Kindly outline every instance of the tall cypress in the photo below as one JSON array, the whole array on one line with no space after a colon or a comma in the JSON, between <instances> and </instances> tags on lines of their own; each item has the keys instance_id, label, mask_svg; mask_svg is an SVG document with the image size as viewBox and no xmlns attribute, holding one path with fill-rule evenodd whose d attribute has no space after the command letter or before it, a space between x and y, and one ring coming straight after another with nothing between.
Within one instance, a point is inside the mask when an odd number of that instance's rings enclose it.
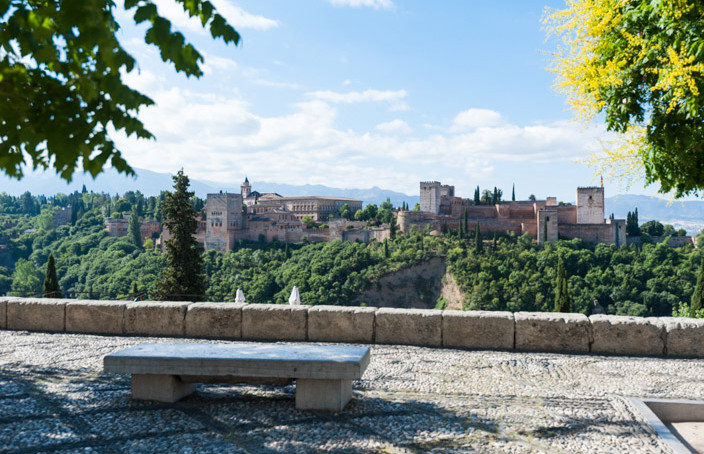
<instances>
[{"instance_id":1,"label":"tall cypress","mask_svg":"<svg viewBox=\"0 0 704 454\"><path fill-rule=\"evenodd\" d=\"M52 253L50 253L48 258L45 275L45 279L43 285L43 291L44 297L53 298L63 298L60 290L56 271L55 260Z\"/></svg>"},{"instance_id":2,"label":"tall cypress","mask_svg":"<svg viewBox=\"0 0 704 454\"><path fill-rule=\"evenodd\" d=\"M161 279L157 284L157 290L161 299L180 301L198 301L204 296L206 287L205 277L202 273L202 259L201 252L195 238L197 227L196 217L197 213L191 202L193 192L188 191L189 180L182 170L174 177L174 192L167 192L163 207L164 219L163 223L168 229L172 237L165 242L168 266L163 272Z\"/></svg>"},{"instance_id":3,"label":"tall cypress","mask_svg":"<svg viewBox=\"0 0 704 454\"><path fill-rule=\"evenodd\" d=\"M516 201L515 194L515 182L512 187L512 201Z\"/></svg>"},{"instance_id":4,"label":"tall cypress","mask_svg":"<svg viewBox=\"0 0 704 454\"><path fill-rule=\"evenodd\" d=\"M480 197L480 189L478 185L475 190L474 197L474 205L479 205L481 200Z\"/></svg>"},{"instance_id":5,"label":"tall cypress","mask_svg":"<svg viewBox=\"0 0 704 454\"><path fill-rule=\"evenodd\" d=\"M558 258L558 263L555 290L555 301L554 312L571 312L571 301L568 290L568 286L564 264L561 255Z\"/></svg>"},{"instance_id":6,"label":"tall cypress","mask_svg":"<svg viewBox=\"0 0 704 454\"><path fill-rule=\"evenodd\" d=\"M140 225L138 217L137 210L133 207L130 215L128 227L128 237L138 250L143 250L143 245L141 240Z\"/></svg>"},{"instance_id":7,"label":"tall cypress","mask_svg":"<svg viewBox=\"0 0 704 454\"><path fill-rule=\"evenodd\" d=\"M480 230L479 223L475 223L475 253L478 254L482 254L483 250L483 242Z\"/></svg>"},{"instance_id":8,"label":"tall cypress","mask_svg":"<svg viewBox=\"0 0 704 454\"><path fill-rule=\"evenodd\" d=\"M691 298L691 307L692 317L698 311L704 307L704 260L703 258L700 264L696 287L695 288Z\"/></svg>"}]
</instances>

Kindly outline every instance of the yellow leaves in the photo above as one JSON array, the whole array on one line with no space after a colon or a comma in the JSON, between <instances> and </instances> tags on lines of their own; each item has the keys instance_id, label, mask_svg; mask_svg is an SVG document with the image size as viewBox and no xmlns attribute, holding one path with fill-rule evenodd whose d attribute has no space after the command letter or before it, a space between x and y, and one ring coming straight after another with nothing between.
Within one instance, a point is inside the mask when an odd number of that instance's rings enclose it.
<instances>
[{"instance_id":1,"label":"yellow leaves","mask_svg":"<svg viewBox=\"0 0 704 454\"><path fill-rule=\"evenodd\" d=\"M695 73L702 73L704 70L704 64L699 62L695 64L695 56L691 55L687 55L686 51L683 47L679 53L672 47L667 47L667 56L661 59L663 66L659 68L652 69L651 71L659 76L656 84L649 89L652 91L660 90L670 92L671 97L667 109L667 113L671 112L680 103L690 96L696 97L700 94L694 77Z\"/></svg>"},{"instance_id":2,"label":"yellow leaves","mask_svg":"<svg viewBox=\"0 0 704 454\"><path fill-rule=\"evenodd\" d=\"M642 151L646 145L646 129L642 126L634 125L625 133L614 135L612 140L605 140L601 142L602 149L600 153L594 153L583 161L594 168L596 175L603 175L610 180L618 180L630 184L642 180L644 175L644 166L642 158Z\"/></svg>"},{"instance_id":3,"label":"yellow leaves","mask_svg":"<svg viewBox=\"0 0 704 454\"><path fill-rule=\"evenodd\" d=\"M567 0L568 9L562 10L550 11L544 20L548 34L560 36L565 46L558 49L551 70L557 74L556 88L567 96L569 104L580 120L589 121L605 106L600 94L603 88L622 85L621 69L629 63L629 58L611 59L604 63L600 57L609 43L604 37L616 31L623 19L619 9L629 0ZM635 37L630 38L635 41Z\"/></svg>"}]
</instances>

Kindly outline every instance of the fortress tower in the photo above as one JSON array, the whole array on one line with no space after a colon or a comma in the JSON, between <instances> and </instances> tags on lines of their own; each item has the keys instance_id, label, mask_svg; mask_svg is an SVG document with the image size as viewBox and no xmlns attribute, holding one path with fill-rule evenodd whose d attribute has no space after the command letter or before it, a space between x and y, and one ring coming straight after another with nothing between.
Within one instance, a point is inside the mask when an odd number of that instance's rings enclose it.
<instances>
[{"instance_id":1,"label":"fortress tower","mask_svg":"<svg viewBox=\"0 0 704 454\"><path fill-rule=\"evenodd\" d=\"M243 225L242 198L240 194L219 193L217 194L208 194L206 204L206 222L205 245L205 250L216 250L224 253L225 252L232 249L235 241L235 231L242 229Z\"/></svg>"},{"instance_id":2,"label":"fortress tower","mask_svg":"<svg viewBox=\"0 0 704 454\"><path fill-rule=\"evenodd\" d=\"M454 186L448 185L443 185L439 182L433 181L431 182L420 182L420 211L424 212L428 212L438 215L441 211L441 205L445 206L445 211L450 211L450 198L454 197Z\"/></svg>"},{"instance_id":3,"label":"fortress tower","mask_svg":"<svg viewBox=\"0 0 704 454\"><path fill-rule=\"evenodd\" d=\"M576 224L604 224L604 212L605 208L604 203L604 187L578 187L576 197L577 215Z\"/></svg>"}]
</instances>

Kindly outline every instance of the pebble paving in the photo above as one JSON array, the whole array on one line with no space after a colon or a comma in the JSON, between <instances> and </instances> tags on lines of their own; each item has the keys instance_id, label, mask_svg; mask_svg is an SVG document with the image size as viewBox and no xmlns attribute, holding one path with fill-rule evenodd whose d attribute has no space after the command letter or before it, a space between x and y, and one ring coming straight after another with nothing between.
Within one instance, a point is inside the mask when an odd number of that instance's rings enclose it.
<instances>
[{"instance_id":1,"label":"pebble paving","mask_svg":"<svg viewBox=\"0 0 704 454\"><path fill-rule=\"evenodd\" d=\"M666 398L704 399L704 360L456 350L400 346L372 346L371 362L362 380L354 382L354 398L342 413L296 411L294 403L295 386L199 385L196 393L174 404L131 401L129 375L102 374L102 359L105 354L143 342L178 342L184 340L0 331L0 453L309 453L328 452L351 453L499 452L516 453L542 452L569 453L670 453L669 447L652 431L626 398L630 396Z\"/></svg>"}]
</instances>

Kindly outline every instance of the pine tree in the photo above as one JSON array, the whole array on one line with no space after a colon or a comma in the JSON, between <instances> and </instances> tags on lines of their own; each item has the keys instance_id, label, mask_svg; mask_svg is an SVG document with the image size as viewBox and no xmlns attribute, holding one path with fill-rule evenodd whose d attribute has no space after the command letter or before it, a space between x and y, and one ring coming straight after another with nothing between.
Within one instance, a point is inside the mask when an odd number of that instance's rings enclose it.
<instances>
[{"instance_id":1,"label":"pine tree","mask_svg":"<svg viewBox=\"0 0 704 454\"><path fill-rule=\"evenodd\" d=\"M202 273L202 256L195 238L197 228L196 211L191 203L192 192L188 191L189 180L182 170L174 177L174 192L167 192L165 201L163 205L164 223L172 236L165 244L166 248L168 267L164 270L161 280L157 283L157 290L161 299L172 300L196 301L204 296L206 287L205 277Z\"/></svg>"},{"instance_id":2,"label":"pine tree","mask_svg":"<svg viewBox=\"0 0 704 454\"><path fill-rule=\"evenodd\" d=\"M558 260L557 274L555 288L555 303L554 312L571 312L571 302L568 290L568 284L564 265L561 255Z\"/></svg>"},{"instance_id":3,"label":"pine tree","mask_svg":"<svg viewBox=\"0 0 704 454\"><path fill-rule=\"evenodd\" d=\"M699 269L697 283L691 298L691 311L693 315L704 307L704 259L702 259Z\"/></svg>"},{"instance_id":4,"label":"pine tree","mask_svg":"<svg viewBox=\"0 0 704 454\"><path fill-rule=\"evenodd\" d=\"M483 242L480 230L479 224L477 222L475 225L475 253L479 255L480 254L482 254L483 250Z\"/></svg>"},{"instance_id":5,"label":"pine tree","mask_svg":"<svg viewBox=\"0 0 704 454\"><path fill-rule=\"evenodd\" d=\"M63 298L60 290L56 271L55 260L52 254L50 252L47 262L44 284L43 285L43 292L45 297L52 298Z\"/></svg>"},{"instance_id":6,"label":"pine tree","mask_svg":"<svg viewBox=\"0 0 704 454\"><path fill-rule=\"evenodd\" d=\"M128 232L128 237L138 250L143 250L143 245L141 240L140 225L137 213L137 209L133 208L129 219Z\"/></svg>"}]
</instances>

